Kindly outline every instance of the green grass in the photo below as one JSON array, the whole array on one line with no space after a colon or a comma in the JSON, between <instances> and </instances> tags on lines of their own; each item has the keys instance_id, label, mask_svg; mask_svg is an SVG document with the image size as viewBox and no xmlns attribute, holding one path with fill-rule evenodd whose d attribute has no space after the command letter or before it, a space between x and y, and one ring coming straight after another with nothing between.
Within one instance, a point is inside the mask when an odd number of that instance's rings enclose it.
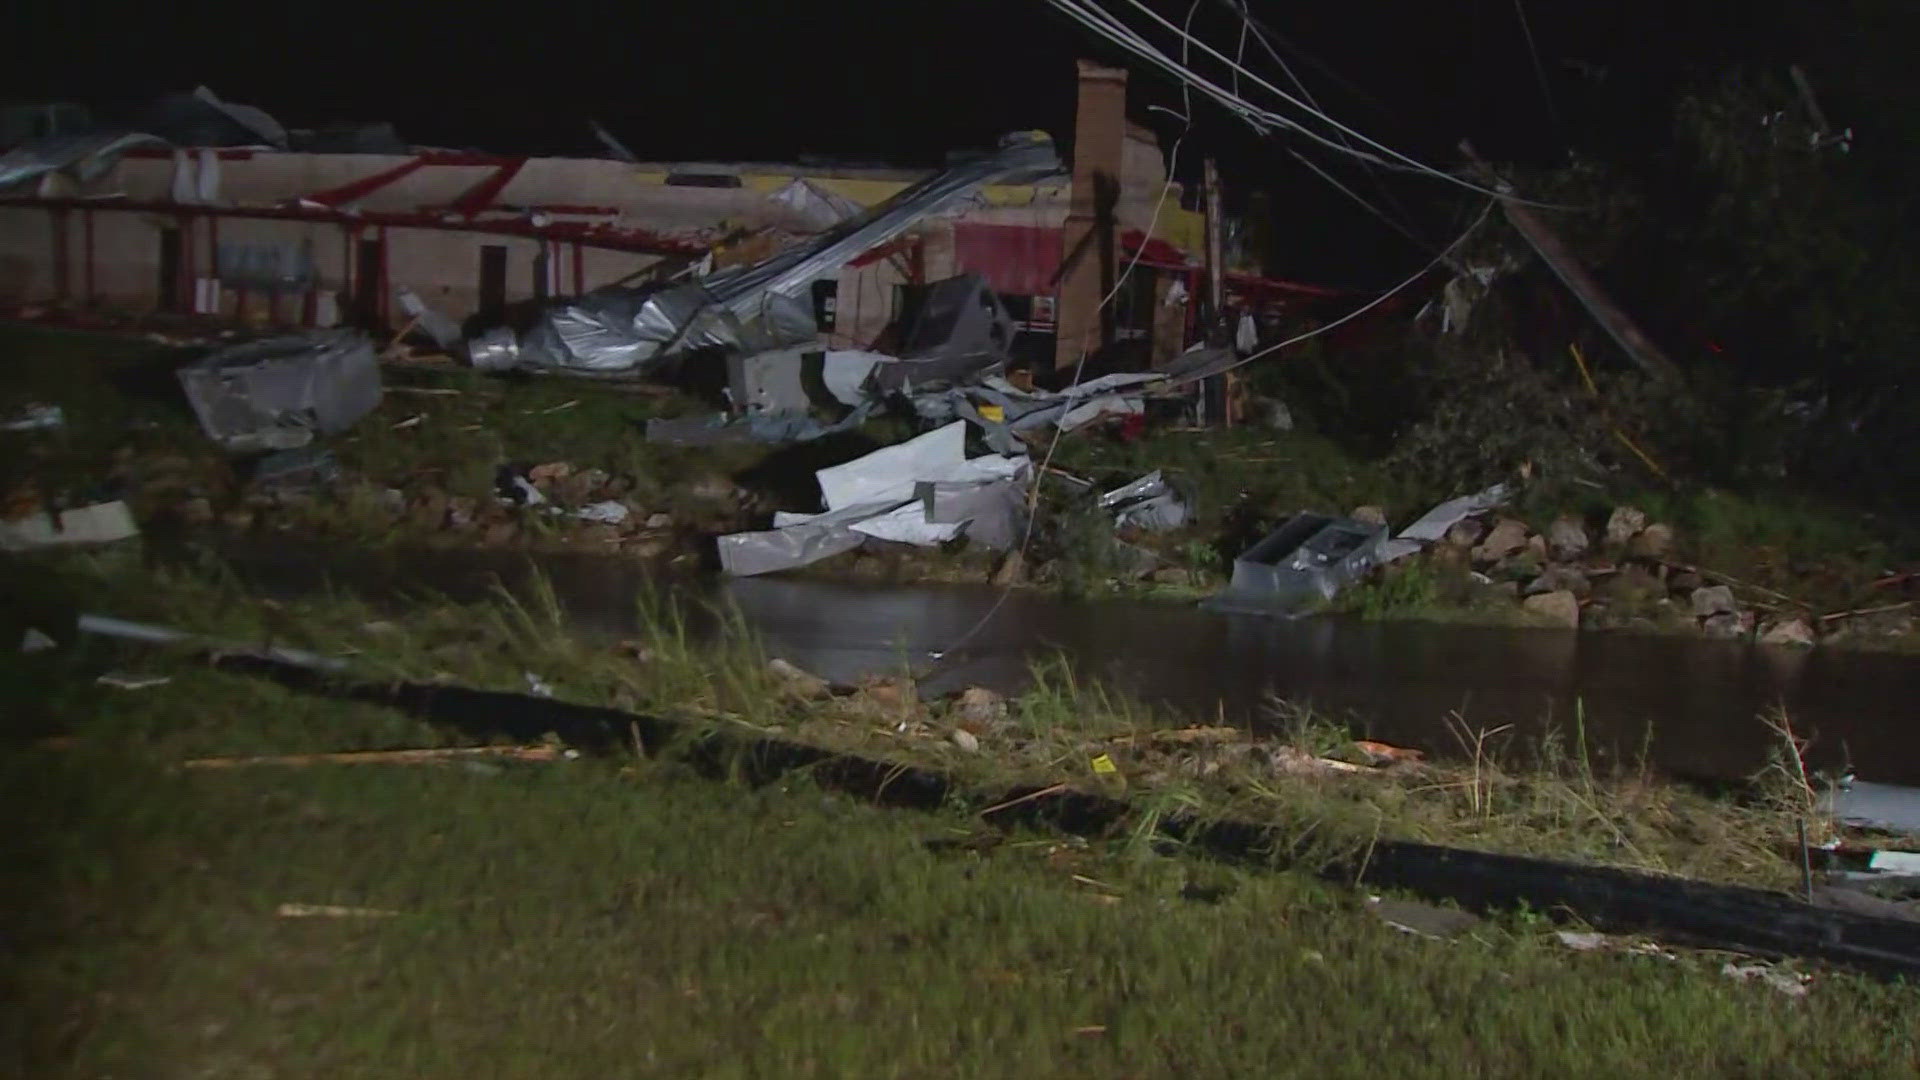
<instances>
[{"instance_id":1,"label":"green grass","mask_svg":"<svg viewBox=\"0 0 1920 1080\"><path fill-rule=\"evenodd\" d=\"M1919 1065L1912 989L1822 972L1803 1001L1719 976L1720 957L1582 956L1563 950L1538 918L1501 919L1449 944L1409 938L1379 923L1351 892L1298 876L1233 870L1133 843L994 833L960 814L881 811L813 787L803 776L757 790L693 778L670 761L176 770L196 755L432 744L438 736L384 710L305 697L157 652L95 649L43 684L44 720L72 740L56 750L11 737L0 748L0 889L10 944L1 1074L23 1076L854 1076L1639 1075L1906 1075ZM132 693L93 686L81 676L98 662L172 674L170 685ZM400 912L384 919L278 918L281 903L332 904Z\"/></svg>"},{"instance_id":2,"label":"green grass","mask_svg":"<svg viewBox=\"0 0 1920 1080\"><path fill-rule=\"evenodd\" d=\"M396 613L343 596L260 603L214 570L150 571L123 557L104 555L28 564L26 575L37 584L66 576L71 603L176 626L222 641L296 646L347 658L360 679L447 680L470 686L525 692L527 672L535 673L563 699L679 720L688 730L767 734L836 751L941 770L984 800L1014 784L1118 784L1130 798L1277 826L1332 861L1384 836L1535 855L1772 887L1791 886L1795 871L1779 854L1793 841L1797 811L1780 805L1720 800L1652 776L1638 762L1593 767L1578 730L1544 747L1525 748L1460 725L1461 760L1356 775L1299 768L1300 757L1352 757L1351 734L1337 720L1278 701L1261 732L1213 731L1185 743L1164 733L1213 720L1165 715L1056 664L1041 666L1031 689L1008 702L1005 722L974 723L956 703L904 704L865 692L816 701L792 701L747 630L724 616L717 632L696 635L668 597L641 598L641 631L622 644L570 631L549 592L460 606L424 598ZM1091 763L1104 754L1117 764L1118 778L1097 777ZM980 748L971 752L954 741L958 728L968 727Z\"/></svg>"}]
</instances>

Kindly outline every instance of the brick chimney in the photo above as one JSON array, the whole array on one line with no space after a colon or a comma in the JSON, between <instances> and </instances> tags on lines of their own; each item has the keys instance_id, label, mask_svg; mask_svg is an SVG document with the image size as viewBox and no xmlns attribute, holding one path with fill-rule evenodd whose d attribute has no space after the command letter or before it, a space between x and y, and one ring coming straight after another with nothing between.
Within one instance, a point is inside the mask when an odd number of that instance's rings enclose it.
<instances>
[{"instance_id":1,"label":"brick chimney","mask_svg":"<svg viewBox=\"0 0 1920 1080\"><path fill-rule=\"evenodd\" d=\"M1073 262L1059 285L1055 368L1072 368L1084 352L1091 353L1112 340L1112 314L1100 308L1101 299L1112 289L1115 275L1115 205L1119 195L1126 130L1126 71L1079 60L1078 96L1072 168L1071 201L1062 236L1062 255Z\"/></svg>"}]
</instances>

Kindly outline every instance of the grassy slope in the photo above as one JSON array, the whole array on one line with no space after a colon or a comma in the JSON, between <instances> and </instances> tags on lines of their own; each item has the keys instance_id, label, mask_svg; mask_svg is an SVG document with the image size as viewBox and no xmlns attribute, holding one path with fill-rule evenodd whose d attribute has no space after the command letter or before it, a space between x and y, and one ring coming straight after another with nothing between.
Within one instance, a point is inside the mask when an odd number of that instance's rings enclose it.
<instances>
[{"instance_id":1,"label":"grassy slope","mask_svg":"<svg viewBox=\"0 0 1920 1080\"><path fill-rule=\"evenodd\" d=\"M686 778L671 765L574 762L497 769L354 767L178 773L168 766L197 754L417 744L433 736L382 710L327 703L137 652L119 663L174 673L172 685L134 693L95 688L47 659L13 674L36 682L41 721L75 737L67 750L36 749L10 738L0 753L0 798L10 822L0 871L11 950L3 1072L12 1075L288 1076L1275 1075L1833 1074L1906 1075L1919 1065L1912 990L1823 975L1803 1001L1718 976L1719 960L1568 955L1531 919L1486 926L1452 945L1407 938L1376 922L1352 897L1289 875L1245 875L1202 863L1017 837L989 853L934 854L924 842L971 832L959 818L871 809L799 784L756 791ZM389 920L275 919L286 901L384 907L406 913Z\"/></svg>"}]
</instances>

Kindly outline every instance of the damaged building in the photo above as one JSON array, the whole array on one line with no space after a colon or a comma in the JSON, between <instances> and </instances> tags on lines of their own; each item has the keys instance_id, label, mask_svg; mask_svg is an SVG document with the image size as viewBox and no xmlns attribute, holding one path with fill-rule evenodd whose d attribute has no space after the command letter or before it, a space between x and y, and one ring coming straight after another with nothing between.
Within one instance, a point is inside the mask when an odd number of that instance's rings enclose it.
<instances>
[{"instance_id":1,"label":"damaged building","mask_svg":"<svg viewBox=\"0 0 1920 1080\"><path fill-rule=\"evenodd\" d=\"M82 132L22 143L0 158L0 305L136 315L166 313L269 326L399 328L423 305L473 333L551 300L613 287L692 279L751 265L835 229L928 180L929 172L752 164L648 163L609 158L528 157L416 148L402 152L348 152L355 143L290 135L261 111L202 94L170 107L200 110L198 123L176 123L161 136L135 130ZM1072 168L983 185L806 283L804 299L826 348L873 348L890 327L907 326L935 282L975 274L993 291L1014 331L1009 353L1035 367L1070 361L1083 346L1118 346L1138 368L1167 360L1193 339L1205 230L1204 214L1185 207L1154 134L1127 117L1125 72L1082 62ZM1135 267L1105 310L1100 302L1129 263Z\"/></svg>"}]
</instances>

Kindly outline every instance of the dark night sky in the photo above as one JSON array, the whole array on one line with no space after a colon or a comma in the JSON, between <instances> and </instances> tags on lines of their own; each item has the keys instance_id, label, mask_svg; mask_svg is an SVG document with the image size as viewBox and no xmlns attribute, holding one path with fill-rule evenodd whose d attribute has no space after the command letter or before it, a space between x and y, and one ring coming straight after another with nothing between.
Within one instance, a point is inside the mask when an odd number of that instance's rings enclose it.
<instances>
[{"instance_id":1,"label":"dark night sky","mask_svg":"<svg viewBox=\"0 0 1920 1080\"><path fill-rule=\"evenodd\" d=\"M390 119L414 143L540 152L596 152L584 121L597 117L645 159L793 160L802 154L902 164L935 164L947 149L987 146L1002 132L1033 127L1071 135L1074 57L1119 58L1039 0L785 4L728 0L649 6L551 0L535 5L407 6L346 3L212 8L33 0L12 22L20 32L0 84L6 98L81 100L112 116L162 92L207 84L225 98L261 106L292 127L329 119ZM1584 4L1527 0L1527 11L1562 123L1552 123L1511 0L1334 0L1313 5L1253 0L1257 14L1362 94L1305 67L1296 68L1332 114L1388 144L1444 167L1463 135L1491 156L1549 162L1566 149L1665 128L1674 81L1729 59L1758 59L1773 51L1751 38L1758 3L1638 0ZM1298 274L1363 289L1401 277L1421 254L1209 103L1196 100L1196 123L1178 172L1191 178L1204 151L1216 154L1233 195L1264 187L1281 207ZM1450 218L1430 181L1393 177L1385 181L1428 235L1441 239ZM1173 84L1134 63L1133 109L1171 140L1179 124L1145 106L1180 104ZM1217 0L1203 0L1195 31L1227 47L1235 38ZM1176 22L1187 12L1177 0L1150 0ZM1343 168L1348 183L1377 194L1376 182Z\"/></svg>"}]
</instances>

